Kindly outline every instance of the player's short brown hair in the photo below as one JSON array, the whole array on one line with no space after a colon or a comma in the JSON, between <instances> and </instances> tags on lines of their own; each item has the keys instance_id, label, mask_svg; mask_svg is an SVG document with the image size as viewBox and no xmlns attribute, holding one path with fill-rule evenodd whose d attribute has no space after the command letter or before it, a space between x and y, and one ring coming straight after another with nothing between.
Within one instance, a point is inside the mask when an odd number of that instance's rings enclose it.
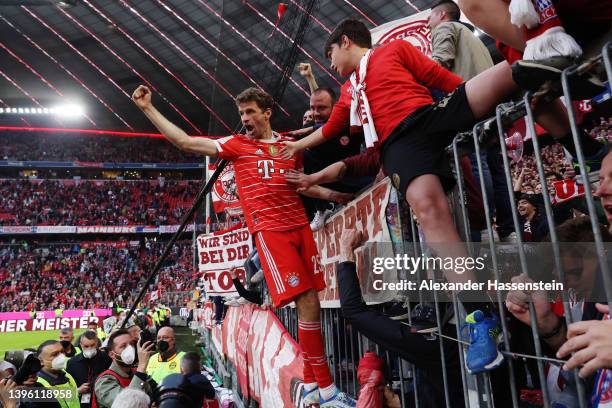
<instances>
[{"instance_id":1,"label":"player's short brown hair","mask_svg":"<svg viewBox=\"0 0 612 408\"><path fill-rule=\"evenodd\" d=\"M246 89L236 96L236 104L238 105L242 103L255 102L259 108L263 111L273 108L274 101L271 95L266 92L262 90L257 88L252 87Z\"/></svg>"}]
</instances>

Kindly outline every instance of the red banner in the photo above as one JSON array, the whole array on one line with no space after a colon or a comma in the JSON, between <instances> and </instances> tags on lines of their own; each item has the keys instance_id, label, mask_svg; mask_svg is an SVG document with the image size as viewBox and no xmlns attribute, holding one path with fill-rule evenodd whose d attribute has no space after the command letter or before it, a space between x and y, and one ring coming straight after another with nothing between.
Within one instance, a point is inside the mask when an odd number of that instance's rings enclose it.
<instances>
[{"instance_id":1,"label":"red banner","mask_svg":"<svg viewBox=\"0 0 612 408\"><path fill-rule=\"evenodd\" d=\"M271 310L264 310L254 305L245 305L240 307L233 307L229 309L224 320L222 331L217 327L213 328L212 333L213 343L218 343L217 334L222 333L221 345L214 344L217 348L221 347L225 356L235 365L242 393L249 396L259 402L259 406L270 408L287 408L300 406L301 393L303 382L303 361L300 348Z\"/></svg>"},{"instance_id":2,"label":"red banner","mask_svg":"<svg viewBox=\"0 0 612 408\"><path fill-rule=\"evenodd\" d=\"M236 186L234 168L232 163L228 163L215 182L211 195L215 213L220 213L229 210L232 214L241 213L241 209L240 204L236 190ZM216 170L216 164L208 164L209 175Z\"/></svg>"},{"instance_id":3,"label":"red banner","mask_svg":"<svg viewBox=\"0 0 612 408\"><path fill-rule=\"evenodd\" d=\"M249 336L254 305L251 304L240 307L231 307L227 312L223 322L223 350L228 359L235 365L239 384L242 392L246 398L249 394L249 367L247 359L247 352L249 345Z\"/></svg>"},{"instance_id":4,"label":"red banner","mask_svg":"<svg viewBox=\"0 0 612 408\"><path fill-rule=\"evenodd\" d=\"M585 192L584 185L576 183L575 180L562 180L556 181L553 184L555 190L555 194L552 198L553 204L556 204L571 200L571 199L579 197L584 196Z\"/></svg>"},{"instance_id":5,"label":"red banner","mask_svg":"<svg viewBox=\"0 0 612 408\"><path fill-rule=\"evenodd\" d=\"M273 313L259 309L255 309L252 316L249 335L248 362L252 371L249 377L250 392L252 397L257 400L262 407L273 408L298 407L301 388L303 381L303 361L300 348Z\"/></svg>"}]
</instances>

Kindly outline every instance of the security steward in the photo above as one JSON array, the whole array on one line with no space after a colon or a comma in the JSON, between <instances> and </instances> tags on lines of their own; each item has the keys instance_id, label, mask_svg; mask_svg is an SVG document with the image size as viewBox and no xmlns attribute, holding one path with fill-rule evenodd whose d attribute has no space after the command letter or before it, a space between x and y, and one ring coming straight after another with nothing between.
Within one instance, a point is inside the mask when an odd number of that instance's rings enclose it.
<instances>
[{"instance_id":1,"label":"security steward","mask_svg":"<svg viewBox=\"0 0 612 408\"><path fill-rule=\"evenodd\" d=\"M152 355L148 363L147 374L159 384L168 375L181 372L180 367L181 360L185 353L185 352L176 352L176 339L174 330L171 327L167 326L162 328L158 331L157 338L157 347L159 351L158 353Z\"/></svg>"},{"instance_id":2,"label":"security steward","mask_svg":"<svg viewBox=\"0 0 612 408\"><path fill-rule=\"evenodd\" d=\"M37 374L38 377L37 382L46 389L54 390L54 398L62 408L80 408L80 403L78 395L76 382L72 376L68 373L65 370L68 359L64 353L64 348L59 340L47 340L38 347L37 354L42 364L42 368Z\"/></svg>"}]
</instances>

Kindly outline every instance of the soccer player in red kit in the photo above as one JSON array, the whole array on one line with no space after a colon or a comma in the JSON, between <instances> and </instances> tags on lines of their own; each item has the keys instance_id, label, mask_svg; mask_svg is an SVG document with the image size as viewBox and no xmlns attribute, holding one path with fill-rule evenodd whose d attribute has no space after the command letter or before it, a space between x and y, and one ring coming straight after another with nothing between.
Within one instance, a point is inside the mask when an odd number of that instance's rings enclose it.
<instances>
[{"instance_id":1,"label":"soccer player in red kit","mask_svg":"<svg viewBox=\"0 0 612 408\"><path fill-rule=\"evenodd\" d=\"M284 175L290 170L302 169L301 158L293 157L285 159L280 156L280 150L285 139L271 130L270 120L273 104L273 98L263 91L255 88L248 88L236 97L236 102L246 134L229 136L216 140L205 138L192 138L166 119L151 103L151 92L146 86L139 86L131 97L136 104L166 138L181 150L222 158L233 162L238 192L249 230L254 237L275 308L295 301L299 319L298 334L304 357L304 407L319 403L321 407L355 407L355 401L337 389L333 382L326 358L321 332L319 299L317 293L325 287L324 274L320 265L318 253L305 211L295 188L288 183ZM301 194L342 202L347 196L316 186Z\"/></svg>"}]
</instances>

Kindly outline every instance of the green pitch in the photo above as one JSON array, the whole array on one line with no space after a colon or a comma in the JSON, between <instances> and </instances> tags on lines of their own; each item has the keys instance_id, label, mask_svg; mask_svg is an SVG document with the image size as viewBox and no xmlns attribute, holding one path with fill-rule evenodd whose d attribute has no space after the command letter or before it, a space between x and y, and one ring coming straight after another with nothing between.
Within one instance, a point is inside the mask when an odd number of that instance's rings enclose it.
<instances>
[{"instance_id":1,"label":"green pitch","mask_svg":"<svg viewBox=\"0 0 612 408\"><path fill-rule=\"evenodd\" d=\"M7 350L31 348L35 349L44 341L52 339L58 339L59 335L59 330L52 330L48 331L40 331L22 332L4 333L0 334L0 359L4 359L4 355ZM75 338L79 336L86 329L75 330Z\"/></svg>"}]
</instances>

